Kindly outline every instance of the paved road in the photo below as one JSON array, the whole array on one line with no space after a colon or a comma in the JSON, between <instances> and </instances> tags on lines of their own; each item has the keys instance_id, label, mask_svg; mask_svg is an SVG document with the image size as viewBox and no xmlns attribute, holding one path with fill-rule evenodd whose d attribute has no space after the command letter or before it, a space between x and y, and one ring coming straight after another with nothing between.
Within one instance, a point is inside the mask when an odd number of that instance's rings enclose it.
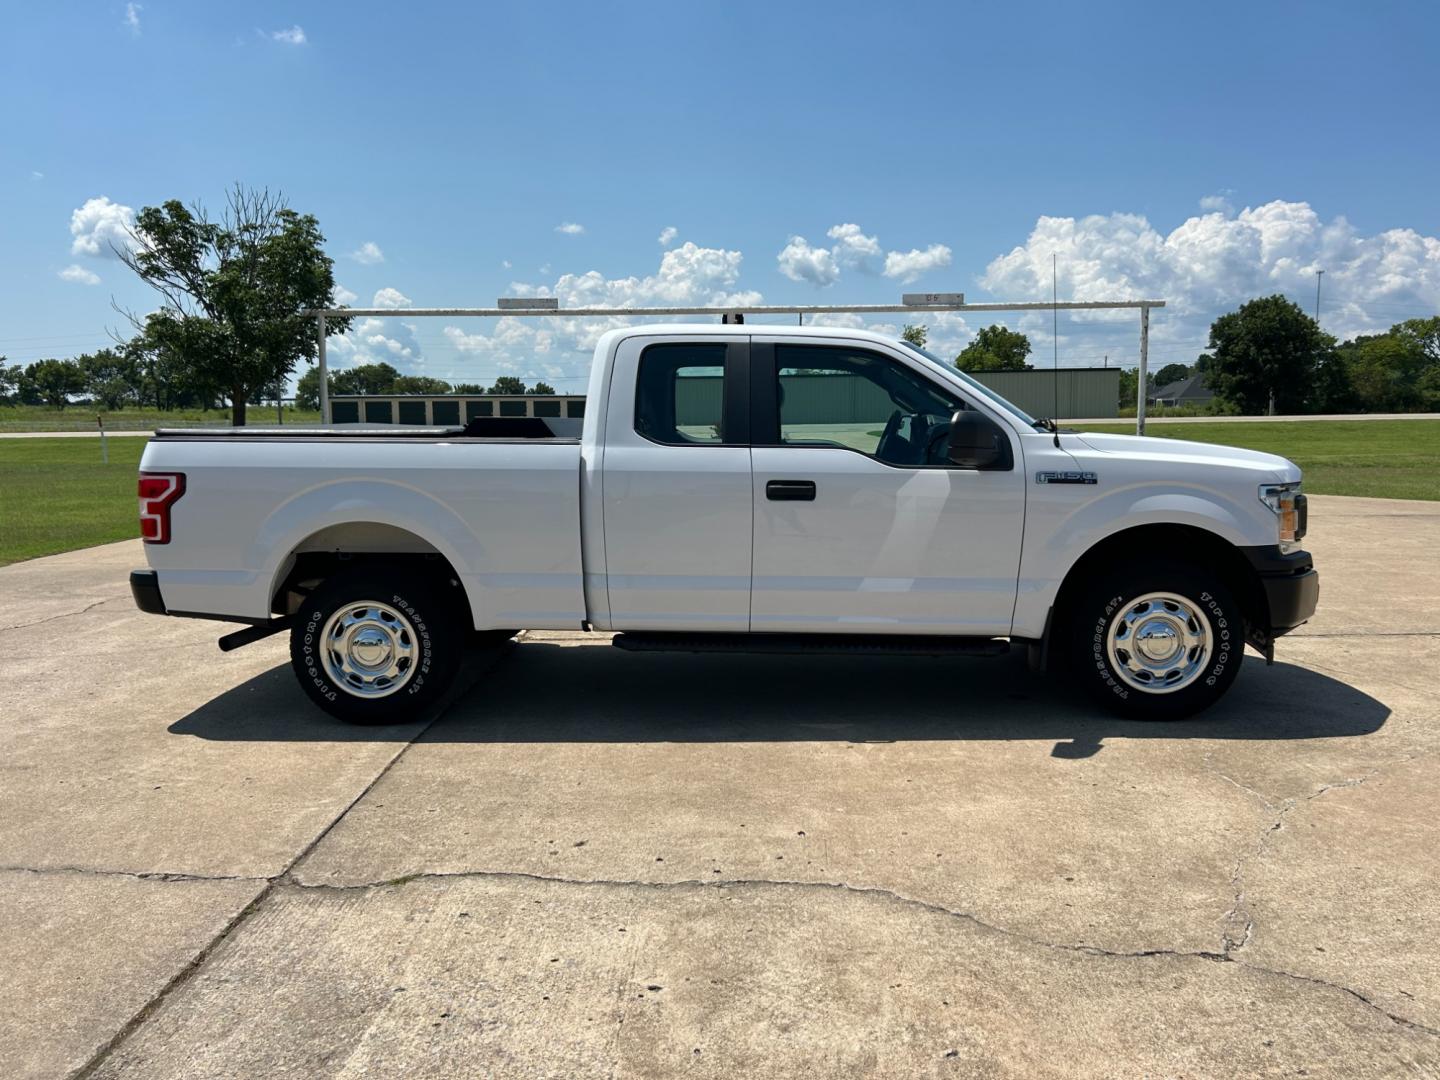
<instances>
[{"instance_id":1,"label":"paved road","mask_svg":"<svg viewBox=\"0 0 1440 1080\"><path fill-rule=\"evenodd\" d=\"M995 661L674 656L623 653L585 635L534 635L501 656L439 720L386 730L345 729L312 709L292 684L279 639L221 655L214 624L143 616L131 609L123 573L142 559L138 543L119 544L0 568L0 971L0 1056L6 1077L435 1076L1076 1076L1433 1075L1440 1067L1440 731L1434 684L1440 668L1440 504L1313 497L1311 541L1325 573L1321 617L1281 645L1275 668L1251 659L1227 701L1197 722L1149 725L1113 721L1026 673L1021 656Z\"/></svg>"}]
</instances>

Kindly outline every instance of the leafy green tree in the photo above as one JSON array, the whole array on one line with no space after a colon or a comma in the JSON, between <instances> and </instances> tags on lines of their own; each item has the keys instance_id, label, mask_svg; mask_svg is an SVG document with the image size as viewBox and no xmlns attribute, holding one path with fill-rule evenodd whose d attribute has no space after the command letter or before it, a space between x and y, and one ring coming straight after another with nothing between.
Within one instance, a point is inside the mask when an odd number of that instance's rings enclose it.
<instances>
[{"instance_id":1,"label":"leafy green tree","mask_svg":"<svg viewBox=\"0 0 1440 1080\"><path fill-rule=\"evenodd\" d=\"M141 376L136 358L123 349L107 349L91 354L83 354L75 359L83 374L86 393L107 411L114 411L139 400Z\"/></svg>"},{"instance_id":2,"label":"leafy green tree","mask_svg":"<svg viewBox=\"0 0 1440 1080\"><path fill-rule=\"evenodd\" d=\"M513 376L500 376L487 392L493 395L522 395L526 393L525 383L520 378Z\"/></svg>"},{"instance_id":3,"label":"leafy green tree","mask_svg":"<svg viewBox=\"0 0 1440 1080\"><path fill-rule=\"evenodd\" d=\"M482 395L486 393L485 389L481 384L465 383L458 383L453 385L452 392L458 395Z\"/></svg>"},{"instance_id":4,"label":"leafy green tree","mask_svg":"<svg viewBox=\"0 0 1440 1080\"><path fill-rule=\"evenodd\" d=\"M902 329L901 338L918 348L925 348L928 336L928 326L921 324L908 324Z\"/></svg>"},{"instance_id":5,"label":"leafy green tree","mask_svg":"<svg viewBox=\"0 0 1440 1080\"><path fill-rule=\"evenodd\" d=\"M5 366L6 357L0 356L0 403L10 404L18 401L25 376L20 364Z\"/></svg>"},{"instance_id":6,"label":"leafy green tree","mask_svg":"<svg viewBox=\"0 0 1440 1080\"><path fill-rule=\"evenodd\" d=\"M955 363L960 370L969 372L1031 370L1033 366L1025 361L1031 351L1031 345L1026 335L997 324L983 328L977 333L975 338L957 357Z\"/></svg>"},{"instance_id":7,"label":"leafy green tree","mask_svg":"<svg viewBox=\"0 0 1440 1080\"><path fill-rule=\"evenodd\" d=\"M1386 334L1358 337L1339 346L1338 350L1359 406L1369 411L1413 411L1433 409L1440 405L1440 317L1407 321L1394 325Z\"/></svg>"},{"instance_id":8,"label":"leafy green tree","mask_svg":"<svg viewBox=\"0 0 1440 1080\"><path fill-rule=\"evenodd\" d=\"M226 211L214 222L202 207L171 200L158 207L145 207L136 217L133 245L115 249L122 261L163 297L163 306L143 319L131 318L153 347L169 350L200 375L193 381L219 390L231 401L233 424L244 425L248 398L268 386L288 377L299 359L312 360L318 350L313 320L303 314L309 309L335 306L333 264L322 248L324 239L314 216L298 214L277 195L236 186L228 196ZM330 320L330 332L343 332L350 324L344 317Z\"/></svg>"},{"instance_id":9,"label":"leafy green tree","mask_svg":"<svg viewBox=\"0 0 1440 1080\"><path fill-rule=\"evenodd\" d=\"M528 393L534 395L552 395L556 394L555 388L546 382L538 381L529 389Z\"/></svg>"},{"instance_id":10,"label":"leafy green tree","mask_svg":"<svg viewBox=\"0 0 1440 1080\"><path fill-rule=\"evenodd\" d=\"M448 394L452 391L449 382L436 378L423 376L403 375L395 379L390 392L398 394L426 394L431 395Z\"/></svg>"},{"instance_id":11,"label":"leafy green tree","mask_svg":"<svg viewBox=\"0 0 1440 1080\"><path fill-rule=\"evenodd\" d=\"M52 407L63 410L69 403L69 397L83 392L85 388L85 378L80 366L72 360L44 359L29 365L25 371L26 378L34 387L40 399Z\"/></svg>"},{"instance_id":12,"label":"leafy green tree","mask_svg":"<svg viewBox=\"0 0 1440 1080\"><path fill-rule=\"evenodd\" d=\"M1125 369L1121 368L1119 378L1119 406L1123 408L1137 406L1138 369Z\"/></svg>"},{"instance_id":13,"label":"leafy green tree","mask_svg":"<svg viewBox=\"0 0 1440 1080\"><path fill-rule=\"evenodd\" d=\"M1211 360L1206 372L1207 382L1218 398L1247 414L1267 413L1272 399L1277 413L1290 414L1313 411L1317 396L1313 379L1322 360L1334 347L1334 339L1326 333L1300 307L1279 294L1247 302L1236 311L1221 316L1212 324L1209 341Z\"/></svg>"},{"instance_id":14,"label":"leafy green tree","mask_svg":"<svg viewBox=\"0 0 1440 1080\"><path fill-rule=\"evenodd\" d=\"M374 395L394 392L395 383L400 377L399 371L388 363L380 362L375 364L359 365L330 374L332 393L347 395ZM318 401L318 376L315 389Z\"/></svg>"},{"instance_id":15,"label":"leafy green tree","mask_svg":"<svg viewBox=\"0 0 1440 1080\"><path fill-rule=\"evenodd\" d=\"M313 411L318 410L320 394L320 372L318 366L313 366L297 381L296 394L296 405L298 409ZM329 379L331 392L334 393L334 378L332 374Z\"/></svg>"},{"instance_id":16,"label":"leafy green tree","mask_svg":"<svg viewBox=\"0 0 1440 1080\"><path fill-rule=\"evenodd\" d=\"M1177 363L1172 363L1164 366L1154 373L1153 378L1155 387L1162 388L1190 377L1196 372L1188 365Z\"/></svg>"}]
</instances>

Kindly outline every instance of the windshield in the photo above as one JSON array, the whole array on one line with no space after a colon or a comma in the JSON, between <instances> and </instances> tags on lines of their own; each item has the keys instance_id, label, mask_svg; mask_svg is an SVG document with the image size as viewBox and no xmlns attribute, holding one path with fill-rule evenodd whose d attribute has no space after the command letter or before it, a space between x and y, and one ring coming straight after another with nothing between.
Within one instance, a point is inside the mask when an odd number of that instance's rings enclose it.
<instances>
[{"instance_id":1,"label":"windshield","mask_svg":"<svg viewBox=\"0 0 1440 1080\"><path fill-rule=\"evenodd\" d=\"M937 356L901 338L899 344L920 356L949 375L960 379L970 388L993 404L1021 420L1026 426L1037 426L1037 421L1022 410L966 373L945 362Z\"/></svg>"}]
</instances>

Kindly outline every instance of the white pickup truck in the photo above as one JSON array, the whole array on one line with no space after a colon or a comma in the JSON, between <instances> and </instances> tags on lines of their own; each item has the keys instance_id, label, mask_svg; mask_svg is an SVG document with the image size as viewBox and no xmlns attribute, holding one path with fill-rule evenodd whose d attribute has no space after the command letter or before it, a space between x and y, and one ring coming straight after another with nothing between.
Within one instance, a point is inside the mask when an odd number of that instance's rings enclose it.
<instances>
[{"instance_id":1,"label":"white pickup truck","mask_svg":"<svg viewBox=\"0 0 1440 1080\"><path fill-rule=\"evenodd\" d=\"M140 514L149 567L130 576L135 600L144 611L253 624L221 640L224 649L288 629L293 667L306 694L332 715L360 724L405 721L432 705L450 682L468 645L522 628L615 631L614 644L633 649L989 654L1025 643L1035 665L1065 670L1107 706L1135 719L1184 717L1215 702L1235 679L1247 643L1271 660L1274 639L1313 615L1319 579L1300 542L1307 524L1300 469L1280 456L1182 441L1070 432L1034 419L946 363L907 344L864 331L743 325L650 325L608 332L597 345L583 420L477 419L463 428L362 427L159 431L140 462Z\"/></svg>"}]
</instances>

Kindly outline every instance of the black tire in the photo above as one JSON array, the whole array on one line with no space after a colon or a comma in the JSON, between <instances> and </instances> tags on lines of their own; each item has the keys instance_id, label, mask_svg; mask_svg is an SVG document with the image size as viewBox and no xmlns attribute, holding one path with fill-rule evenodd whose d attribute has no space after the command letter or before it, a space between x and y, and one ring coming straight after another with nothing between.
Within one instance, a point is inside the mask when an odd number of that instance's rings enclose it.
<instances>
[{"instance_id":1,"label":"black tire","mask_svg":"<svg viewBox=\"0 0 1440 1080\"><path fill-rule=\"evenodd\" d=\"M1223 696L1238 675L1244 652L1243 620L1233 592L1222 577L1210 569L1177 561L1153 560L1107 568L1079 590L1062 628L1064 639L1051 641L1051 649L1067 660L1073 676L1097 701L1119 715L1136 720L1179 720L1201 712ZM1134 629L1144 623L1143 612L1154 611L1162 615L1165 608L1171 619L1190 625L1190 616L1203 621L1209 644L1209 657L1193 667L1194 676L1176 675L1177 689L1164 690L1164 677L1123 675L1111 655L1111 627ZM1185 672L1188 658L1205 656L1201 649L1189 652L1181 648L1175 660L1163 662L1173 671ZM1186 602L1186 607L1153 602L1136 607L1145 597L1164 593ZM1117 642L1116 656L1126 656L1123 642ZM1143 678L1152 679L1147 688L1136 683Z\"/></svg>"},{"instance_id":2,"label":"black tire","mask_svg":"<svg viewBox=\"0 0 1440 1080\"><path fill-rule=\"evenodd\" d=\"M299 683L309 698L330 715L352 724L373 725L404 723L425 718L455 678L468 639L469 620L462 617L458 593L443 580L402 569L373 565L333 576L307 597L295 618L290 637L291 663ZM376 624L393 627L398 650L408 650L402 672L389 681L393 689L377 683L368 696L335 677L335 661L325 654L324 630L336 614L349 608L362 612L368 602L394 618L375 617ZM364 681L354 675L358 687Z\"/></svg>"}]
</instances>

